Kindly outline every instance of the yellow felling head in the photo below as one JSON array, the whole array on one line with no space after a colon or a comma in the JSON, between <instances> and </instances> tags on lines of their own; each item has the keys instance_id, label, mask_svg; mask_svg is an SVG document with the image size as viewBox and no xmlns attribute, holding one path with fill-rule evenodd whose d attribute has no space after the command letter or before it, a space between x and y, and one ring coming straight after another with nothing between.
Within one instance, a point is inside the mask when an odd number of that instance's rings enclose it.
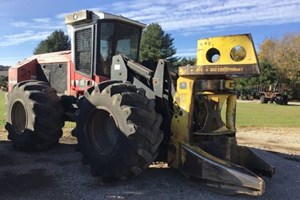
<instances>
[{"instance_id":1,"label":"yellow felling head","mask_svg":"<svg viewBox=\"0 0 300 200\"><path fill-rule=\"evenodd\" d=\"M256 75L260 73L256 52L253 43L252 38L250 34L242 34L240 35L233 35L217 37L207 38L198 40L197 55L197 59L196 66L187 66L179 68L179 75L225 75L237 77Z\"/></svg>"}]
</instances>

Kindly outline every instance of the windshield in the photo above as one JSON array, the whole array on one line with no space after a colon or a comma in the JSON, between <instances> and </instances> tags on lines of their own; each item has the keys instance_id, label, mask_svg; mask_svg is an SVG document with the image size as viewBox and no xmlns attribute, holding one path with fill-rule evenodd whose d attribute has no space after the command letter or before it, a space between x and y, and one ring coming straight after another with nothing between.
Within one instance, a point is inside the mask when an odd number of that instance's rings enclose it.
<instances>
[{"instance_id":1,"label":"windshield","mask_svg":"<svg viewBox=\"0 0 300 200\"><path fill-rule=\"evenodd\" d=\"M141 28L132 25L114 21L101 21L99 24L100 30L98 33L99 42L98 59L99 60L97 68L97 74L102 75L109 77L110 75L110 69L112 61L112 56L119 54L123 54L136 62L138 58L139 40L140 40Z\"/></svg>"}]
</instances>

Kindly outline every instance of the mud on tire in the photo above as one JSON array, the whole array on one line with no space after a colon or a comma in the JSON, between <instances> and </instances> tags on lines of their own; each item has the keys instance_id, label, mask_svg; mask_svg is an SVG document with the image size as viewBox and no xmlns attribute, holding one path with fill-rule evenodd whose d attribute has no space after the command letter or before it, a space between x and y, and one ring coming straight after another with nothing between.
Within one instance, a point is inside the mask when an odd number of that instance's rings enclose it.
<instances>
[{"instance_id":1,"label":"mud on tire","mask_svg":"<svg viewBox=\"0 0 300 200\"><path fill-rule=\"evenodd\" d=\"M16 84L10 93L7 94L6 109L6 123L5 127L8 132L8 139L11 140L14 148L21 151L36 151L45 150L57 143L62 134L62 128L64 125L64 113L63 108L60 103L60 99L57 95L56 90L50 87L46 82L36 81L27 81Z\"/></svg>"},{"instance_id":2,"label":"mud on tire","mask_svg":"<svg viewBox=\"0 0 300 200\"><path fill-rule=\"evenodd\" d=\"M100 176L105 181L124 179L140 174L143 170L147 168L157 155L157 150L163 138L163 134L159 129L162 119L162 117L156 113L154 100L149 100L142 91L130 84L108 81L93 87L86 91L84 97L78 101L79 113L77 120L77 125L72 134L78 138L78 149L82 154L82 160L84 164L90 165L92 175Z\"/></svg>"}]
</instances>

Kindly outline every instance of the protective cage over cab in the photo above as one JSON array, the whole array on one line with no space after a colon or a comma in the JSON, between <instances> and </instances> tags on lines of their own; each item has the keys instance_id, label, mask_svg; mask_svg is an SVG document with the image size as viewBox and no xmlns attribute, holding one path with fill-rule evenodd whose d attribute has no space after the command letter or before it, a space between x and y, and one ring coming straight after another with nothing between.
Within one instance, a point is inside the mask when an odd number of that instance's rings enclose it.
<instances>
[{"instance_id":1,"label":"protective cage over cab","mask_svg":"<svg viewBox=\"0 0 300 200\"><path fill-rule=\"evenodd\" d=\"M73 56L73 60L76 70L85 74L90 75L94 74L103 76L110 77L110 69L112 62L112 57L118 54L122 54L131 59L137 62L138 57L140 38L142 30L145 26L145 24L119 16L100 12L92 12L87 10L83 10L78 12L66 15L65 22L68 26L68 29L72 36L72 48L74 51Z\"/></svg>"}]
</instances>

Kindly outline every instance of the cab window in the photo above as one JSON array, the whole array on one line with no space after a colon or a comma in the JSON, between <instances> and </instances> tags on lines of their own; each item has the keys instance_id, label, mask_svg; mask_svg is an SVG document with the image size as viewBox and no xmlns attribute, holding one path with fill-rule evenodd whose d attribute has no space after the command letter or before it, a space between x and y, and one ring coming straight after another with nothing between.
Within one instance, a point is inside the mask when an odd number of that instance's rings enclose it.
<instances>
[{"instance_id":1,"label":"cab window","mask_svg":"<svg viewBox=\"0 0 300 200\"><path fill-rule=\"evenodd\" d=\"M75 67L77 71L87 74L91 74L92 62L92 46L93 48L92 41L92 28L88 28L84 29L78 30L75 32Z\"/></svg>"}]
</instances>

